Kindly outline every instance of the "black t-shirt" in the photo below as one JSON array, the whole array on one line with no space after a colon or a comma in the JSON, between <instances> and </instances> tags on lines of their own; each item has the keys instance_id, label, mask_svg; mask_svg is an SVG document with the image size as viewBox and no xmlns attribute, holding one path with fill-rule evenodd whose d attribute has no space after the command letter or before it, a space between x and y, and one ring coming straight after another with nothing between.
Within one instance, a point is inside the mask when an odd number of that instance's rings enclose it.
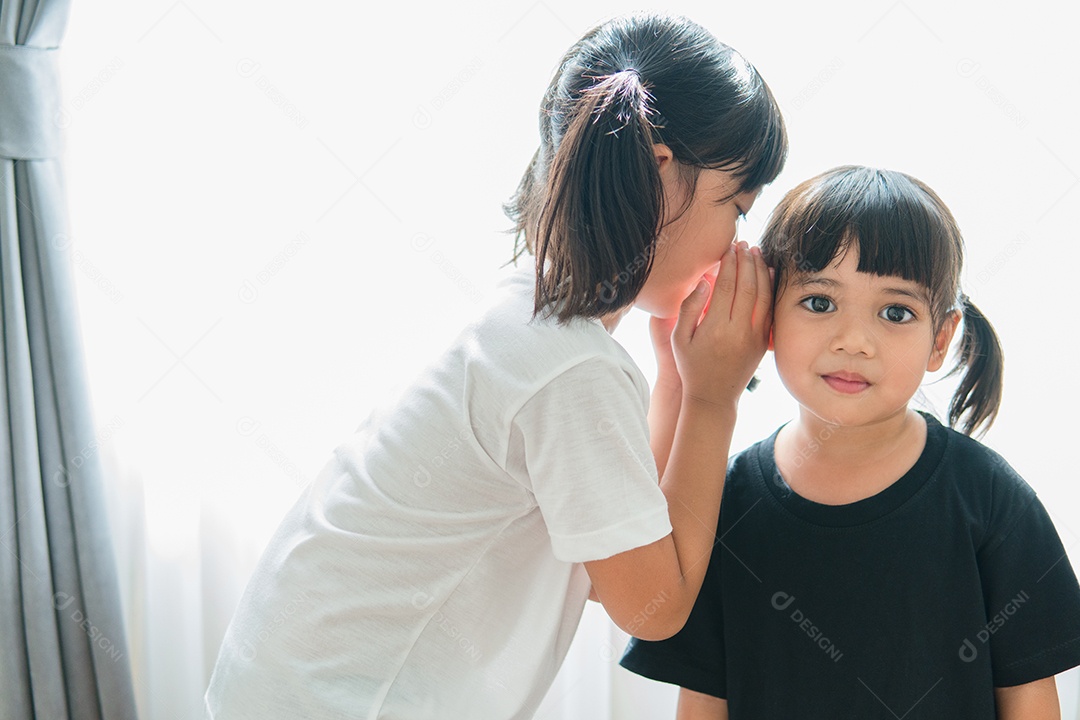
<instances>
[{"instance_id":1,"label":"black t-shirt","mask_svg":"<svg viewBox=\"0 0 1080 720\"><path fill-rule=\"evenodd\" d=\"M685 627L673 637L656 643L632 639L620 664L635 673L727 700L731 720L874 718L995 720L994 687L1018 685L1057 674L1080 663L1080 587L1050 517L1028 484L996 453L926 415L927 444L913 468L877 495L846 505L828 506L797 496L777 472L773 452L776 433L736 456L729 465L714 549L701 593Z\"/></svg>"}]
</instances>

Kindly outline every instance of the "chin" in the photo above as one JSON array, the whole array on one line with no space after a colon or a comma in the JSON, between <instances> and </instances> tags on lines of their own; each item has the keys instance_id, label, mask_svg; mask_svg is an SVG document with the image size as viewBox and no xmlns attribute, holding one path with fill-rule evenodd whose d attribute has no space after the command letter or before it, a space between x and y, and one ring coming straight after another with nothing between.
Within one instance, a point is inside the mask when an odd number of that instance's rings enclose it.
<instances>
[{"instance_id":1,"label":"chin","mask_svg":"<svg viewBox=\"0 0 1080 720\"><path fill-rule=\"evenodd\" d=\"M879 407L850 408L818 405L817 407L800 403L804 412L810 413L826 424L838 427L850 428L870 426L875 425L896 415L898 410ZM906 411L906 407L900 409L900 413Z\"/></svg>"},{"instance_id":2,"label":"chin","mask_svg":"<svg viewBox=\"0 0 1080 720\"><path fill-rule=\"evenodd\" d=\"M842 427L858 426L865 423L868 415L873 415L872 411L868 413L865 404L861 407L846 406L842 399L838 402L833 402L817 397L811 398L802 393L793 392L788 388L789 393L799 405L801 412L810 415L827 424Z\"/></svg>"}]
</instances>

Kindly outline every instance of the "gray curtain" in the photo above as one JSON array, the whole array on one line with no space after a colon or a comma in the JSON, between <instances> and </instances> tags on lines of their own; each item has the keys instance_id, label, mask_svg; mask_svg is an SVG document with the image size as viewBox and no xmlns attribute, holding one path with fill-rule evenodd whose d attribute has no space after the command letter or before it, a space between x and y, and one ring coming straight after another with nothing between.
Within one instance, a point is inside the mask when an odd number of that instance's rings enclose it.
<instances>
[{"instance_id":1,"label":"gray curtain","mask_svg":"<svg viewBox=\"0 0 1080 720\"><path fill-rule=\"evenodd\" d=\"M102 474L94 434L69 252L69 235L61 161L61 103L57 55L69 12L69 0L0 1L0 384L0 719L107 720L136 717L117 582L101 490Z\"/></svg>"}]
</instances>

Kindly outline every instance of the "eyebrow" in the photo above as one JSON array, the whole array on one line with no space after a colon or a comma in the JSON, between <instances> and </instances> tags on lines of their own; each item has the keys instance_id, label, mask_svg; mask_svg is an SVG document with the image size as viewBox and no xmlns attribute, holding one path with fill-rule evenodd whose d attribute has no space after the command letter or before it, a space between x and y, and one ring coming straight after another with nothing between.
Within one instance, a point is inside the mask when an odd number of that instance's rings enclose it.
<instances>
[{"instance_id":1,"label":"eyebrow","mask_svg":"<svg viewBox=\"0 0 1080 720\"><path fill-rule=\"evenodd\" d=\"M841 287L841 283L834 279L820 276L810 275L793 278L794 284L801 288L813 286L832 288L836 288ZM900 286L887 286L879 290L886 294L901 296L910 298L921 302L928 303L929 299L928 294L922 291L918 291Z\"/></svg>"}]
</instances>

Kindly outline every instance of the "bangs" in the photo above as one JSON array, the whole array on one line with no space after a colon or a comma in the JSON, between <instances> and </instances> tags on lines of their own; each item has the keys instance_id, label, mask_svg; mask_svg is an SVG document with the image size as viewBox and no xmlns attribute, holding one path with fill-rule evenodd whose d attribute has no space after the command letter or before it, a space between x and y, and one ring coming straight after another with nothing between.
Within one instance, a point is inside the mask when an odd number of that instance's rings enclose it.
<instances>
[{"instance_id":1,"label":"bangs","mask_svg":"<svg viewBox=\"0 0 1080 720\"><path fill-rule=\"evenodd\" d=\"M758 189L773 182L780 173L785 163L788 147L786 128L778 106L768 86L754 70L753 91L748 99L746 110L746 127L757 128L758 132L746 135L746 142L735 148L735 156L742 159L733 169L733 174L741 181L740 192Z\"/></svg>"},{"instance_id":2,"label":"bangs","mask_svg":"<svg viewBox=\"0 0 1080 720\"><path fill-rule=\"evenodd\" d=\"M729 171L738 181L737 188L728 199L740 193L760 188L774 181L784 167L788 150L788 136L781 111L769 87L753 65L731 47L715 41L716 47L707 53L706 60L711 66L711 76L725 80L722 84L680 84L678 94L656 87L656 105L659 112L654 131L655 141L670 145L677 161L689 167Z\"/></svg>"},{"instance_id":3,"label":"bangs","mask_svg":"<svg viewBox=\"0 0 1080 720\"><path fill-rule=\"evenodd\" d=\"M771 218L762 241L762 252L767 262L777 268L777 288L785 275L820 272L853 246L858 252L858 271L876 275L900 277L926 288L934 310L949 309L957 292L959 267L962 259L962 241L952 216L933 192L917 180L902 173L845 165L801 184L783 199Z\"/></svg>"}]
</instances>

